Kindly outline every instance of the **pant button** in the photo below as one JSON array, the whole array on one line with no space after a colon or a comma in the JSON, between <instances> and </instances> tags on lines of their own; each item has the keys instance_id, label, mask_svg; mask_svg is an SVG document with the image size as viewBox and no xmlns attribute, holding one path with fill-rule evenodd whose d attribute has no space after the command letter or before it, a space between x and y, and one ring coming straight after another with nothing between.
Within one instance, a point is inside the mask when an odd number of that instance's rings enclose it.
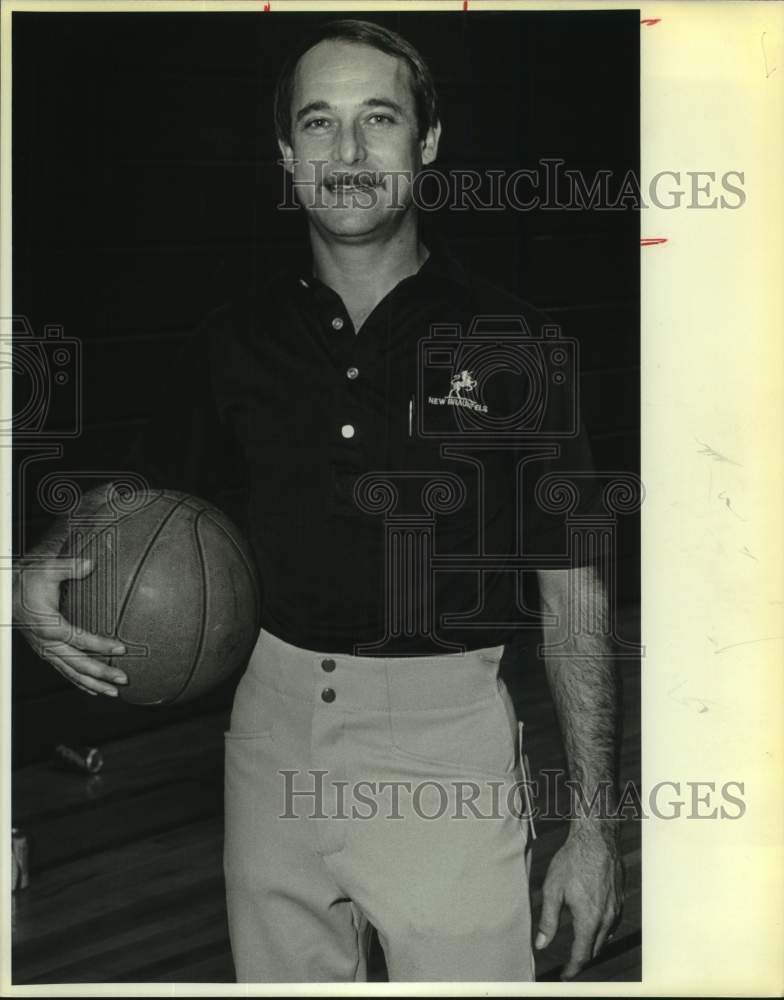
<instances>
[{"instance_id":1,"label":"pant button","mask_svg":"<svg viewBox=\"0 0 784 1000\"><path fill-rule=\"evenodd\" d=\"M327 703L330 703L334 701L336 697L336 693L334 689L327 687L322 690L321 695L322 700Z\"/></svg>"},{"instance_id":2,"label":"pant button","mask_svg":"<svg viewBox=\"0 0 784 1000\"><path fill-rule=\"evenodd\" d=\"M335 670L336 664L334 660L329 658L323 660L321 664L323 670L327 672L331 672Z\"/></svg>"}]
</instances>

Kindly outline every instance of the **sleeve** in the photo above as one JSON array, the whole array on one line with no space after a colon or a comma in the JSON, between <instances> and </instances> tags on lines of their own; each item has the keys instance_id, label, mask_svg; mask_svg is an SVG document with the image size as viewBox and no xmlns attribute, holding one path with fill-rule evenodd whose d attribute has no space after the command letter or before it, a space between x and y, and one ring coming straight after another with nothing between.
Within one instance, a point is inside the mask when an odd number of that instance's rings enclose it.
<instances>
[{"instance_id":1,"label":"sleeve","mask_svg":"<svg viewBox=\"0 0 784 1000\"><path fill-rule=\"evenodd\" d=\"M598 520L607 516L603 503L606 476L597 470L589 435L583 419L580 401L579 349L576 341L560 335L549 338L536 337L532 346L538 357L530 369L537 374L540 391L539 416L535 433L526 438L526 445L534 451L541 449L541 457L532 461L523 481L523 549L528 555L547 557L568 557L572 566L590 565L599 559L595 541ZM555 329L554 325L544 317L543 329Z\"/></svg>"}]
</instances>

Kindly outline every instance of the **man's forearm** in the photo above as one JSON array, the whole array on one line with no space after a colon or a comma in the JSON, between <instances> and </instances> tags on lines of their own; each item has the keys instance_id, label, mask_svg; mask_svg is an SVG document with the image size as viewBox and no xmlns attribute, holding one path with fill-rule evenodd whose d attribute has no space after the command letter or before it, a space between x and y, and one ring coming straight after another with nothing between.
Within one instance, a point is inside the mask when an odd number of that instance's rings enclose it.
<instances>
[{"instance_id":1,"label":"man's forearm","mask_svg":"<svg viewBox=\"0 0 784 1000\"><path fill-rule=\"evenodd\" d=\"M577 625L557 648L557 655L545 655L546 672L557 713L575 794L574 799L579 815L589 814L593 817L613 811L617 802L617 771L620 687L618 675L606 636L607 602L604 588L593 568L585 567L566 572L539 574L543 609L564 621L568 604L578 613Z\"/></svg>"}]
</instances>

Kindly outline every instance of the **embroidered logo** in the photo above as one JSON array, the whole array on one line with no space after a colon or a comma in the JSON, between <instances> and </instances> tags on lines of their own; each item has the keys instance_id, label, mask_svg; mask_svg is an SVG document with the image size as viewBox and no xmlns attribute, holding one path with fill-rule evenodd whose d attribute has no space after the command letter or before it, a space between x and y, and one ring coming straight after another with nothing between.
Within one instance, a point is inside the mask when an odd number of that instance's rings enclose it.
<instances>
[{"instance_id":1,"label":"embroidered logo","mask_svg":"<svg viewBox=\"0 0 784 1000\"><path fill-rule=\"evenodd\" d=\"M446 397L428 396L428 403L434 405L454 405L464 407L479 412L486 413L488 408L484 405L463 396L462 392L473 392L476 388L478 383L469 370L462 370L450 378L450 391Z\"/></svg>"},{"instance_id":2,"label":"embroidered logo","mask_svg":"<svg viewBox=\"0 0 784 1000\"><path fill-rule=\"evenodd\" d=\"M451 387L448 398L455 398L462 399L461 394L462 390L473 391L476 387L477 381L467 369L453 376L451 380Z\"/></svg>"}]
</instances>

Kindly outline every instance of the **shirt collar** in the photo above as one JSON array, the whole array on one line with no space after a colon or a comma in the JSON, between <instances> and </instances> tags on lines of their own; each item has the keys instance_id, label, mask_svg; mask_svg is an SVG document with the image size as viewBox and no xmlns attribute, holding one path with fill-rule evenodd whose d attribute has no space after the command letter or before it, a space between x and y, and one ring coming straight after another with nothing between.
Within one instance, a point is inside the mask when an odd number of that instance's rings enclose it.
<instances>
[{"instance_id":1,"label":"shirt collar","mask_svg":"<svg viewBox=\"0 0 784 1000\"><path fill-rule=\"evenodd\" d=\"M467 290L469 286L469 278L461 263L453 256L444 240L436 235L430 234L423 241L430 252L428 258L416 273L405 280L430 280L443 281ZM326 287L313 275L312 258L308 251L298 257L291 272L292 279L297 287L302 291Z\"/></svg>"},{"instance_id":2,"label":"shirt collar","mask_svg":"<svg viewBox=\"0 0 784 1000\"><path fill-rule=\"evenodd\" d=\"M446 281L467 289L469 284L469 279L461 263L451 253L445 242L439 238L430 238L425 244L430 252L428 258L417 273L426 278L434 278Z\"/></svg>"}]
</instances>

